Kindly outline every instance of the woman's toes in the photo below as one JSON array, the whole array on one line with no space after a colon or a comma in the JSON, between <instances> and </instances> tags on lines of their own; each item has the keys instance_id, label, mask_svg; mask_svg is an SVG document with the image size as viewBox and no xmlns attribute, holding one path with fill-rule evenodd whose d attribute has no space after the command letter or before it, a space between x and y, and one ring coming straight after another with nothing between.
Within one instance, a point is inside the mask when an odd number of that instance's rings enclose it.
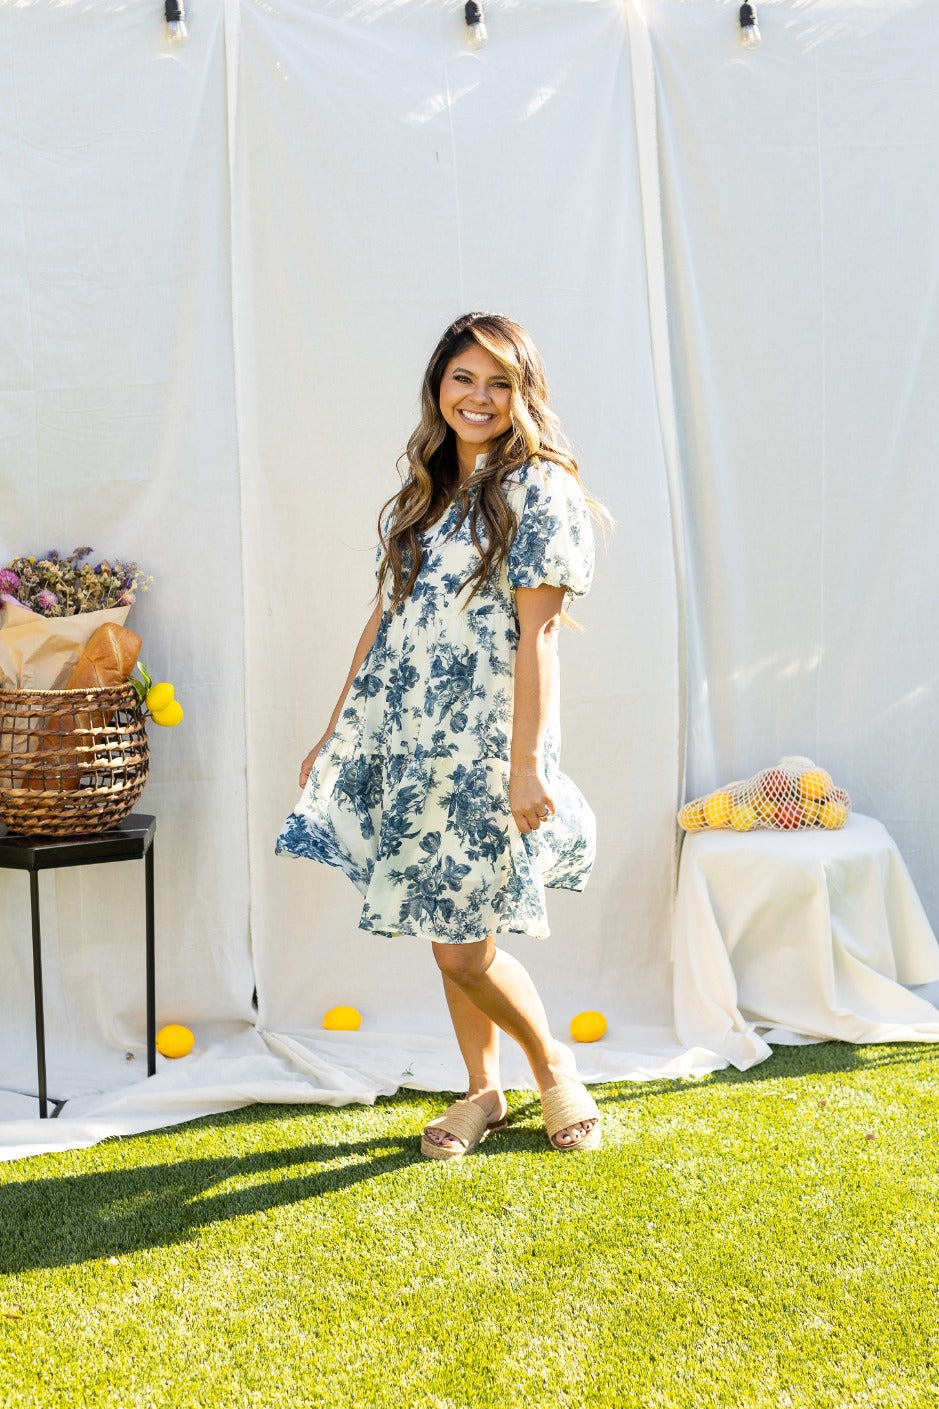
<instances>
[{"instance_id":1,"label":"woman's toes","mask_svg":"<svg viewBox=\"0 0 939 1409\"><path fill-rule=\"evenodd\" d=\"M554 1138L555 1144L564 1146L575 1145L583 1140L594 1126L595 1121L591 1120L587 1122L582 1122L570 1127L565 1128L557 1132Z\"/></svg>"},{"instance_id":2,"label":"woman's toes","mask_svg":"<svg viewBox=\"0 0 939 1409\"><path fill-rule=\"evenodd\" d=\"M464 1142L457 1137L438 1127L425 1128L424 1134L430 1143L446 1148L455 1150L463 1148Z\"/></svg>"}]
</instances>

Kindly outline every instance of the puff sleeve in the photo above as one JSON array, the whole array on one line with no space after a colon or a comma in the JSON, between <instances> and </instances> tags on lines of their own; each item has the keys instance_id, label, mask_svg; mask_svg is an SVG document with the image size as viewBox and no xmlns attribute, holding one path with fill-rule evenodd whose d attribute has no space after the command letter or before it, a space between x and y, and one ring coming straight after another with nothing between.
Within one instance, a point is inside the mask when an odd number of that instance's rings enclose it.
<instances>
[{"instance_id":1,"label":"puff sleeve","mask_svg":"<svg viewBox=\"0 0 939 1409\"><path fill-rule=\"evenodd\" d=\"M595 551L593 532L588 510L579 482L559 465L538 461L527 465L522 473L518 500L513 504L519 519L518 528L508 557L508 578L512 587L537 587L543 583L568 589L568 598L582 596L588 591L594 571Z\"/></svg>"}]
</instances>

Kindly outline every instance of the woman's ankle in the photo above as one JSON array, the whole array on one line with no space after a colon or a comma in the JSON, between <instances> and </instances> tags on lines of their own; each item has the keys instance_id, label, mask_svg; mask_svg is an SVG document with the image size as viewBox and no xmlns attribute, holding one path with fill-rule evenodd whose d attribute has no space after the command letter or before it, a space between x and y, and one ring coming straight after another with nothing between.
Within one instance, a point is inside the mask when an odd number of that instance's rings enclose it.
<instances>
[{"instance_id":1,"label":"woman's ankle","mask_svg":"<svg viewBox=\"0 0 939 1409\"><path fill-rule=\"evenodd\" d=\"M505 1097L500 1083L489 1080L469 1083L465 1099L478 1103L491 1114L501 1115L506 1107Z\"/></svg>"},{"instance_id":2,"label":"woman's ankle","mask_svg":"<svg viewBox=\"0 0 939 1409\"><path fill-rule=\"evenodd\" d=\"M544 1091L558 1085L565 1080L578 1079L576 1059L571 1051L560 1042L553 1042L552 1046L546 1051L542 1060L536 1065L532 1063L532 1069L539 1091Z\"/></svg>"}]
</instances>

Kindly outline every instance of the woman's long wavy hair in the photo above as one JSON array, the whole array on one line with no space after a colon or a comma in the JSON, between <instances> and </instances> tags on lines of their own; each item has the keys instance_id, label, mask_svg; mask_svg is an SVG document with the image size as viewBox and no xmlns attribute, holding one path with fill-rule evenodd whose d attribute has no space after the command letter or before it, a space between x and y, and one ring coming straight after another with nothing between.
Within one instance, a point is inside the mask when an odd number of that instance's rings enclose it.
<instances>
[{"instance_id":1,"label":"woman's long wavy hair","mask_svg":"<svg viewBox=\"0 0 939 1409\"><path fill-rule=\"evenodd\" d=\"M469 515L472 539L480 554L479 565L469 577L471 600L492 571L497 571L507 559L518 525L503 488L509 475L533 458L552 461L579 480L577 463L564 444L557 417L550 407L545 373L539 353L526 329L503 315L476 313L462 315L445 331L431 357L421 387L421 420L412 434L398 467L403 487L383 505L378 522L383 554L379 572L379 592L391 575L391 607L398 607L412 592L424 557L418 535L439 519L455 497L461 502L460 523ZM474 499L460 486L455 434L440 412L439 392L447 365L474 343L493 356L511 384L511 427L492 445L484 466L473 475ZM588 498L587 502L601 518L610 518L604 509Z\"/></svg>"}]
</instances>

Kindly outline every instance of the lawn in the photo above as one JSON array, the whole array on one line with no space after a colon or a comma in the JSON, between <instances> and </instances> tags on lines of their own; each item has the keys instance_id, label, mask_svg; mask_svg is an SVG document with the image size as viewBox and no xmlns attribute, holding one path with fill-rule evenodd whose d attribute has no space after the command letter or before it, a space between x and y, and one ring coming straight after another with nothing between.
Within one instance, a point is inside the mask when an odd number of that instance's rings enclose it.
<instances>
[{"instance_id":1,"label":"lawn","mask_svg":"<svg viewBox=\"0 0 939 1409\"><path fill-rule=\"evenodd\" d=\"M644 1409L784 1409L939 1405L938 1052L927 1044L861 1048L832 1044L783 1050L749 1073L721 1073L698 1080L595 1087L606 1125L599 1153L565 1157L548 1149L536 1104L526 1092L511 1095L512 1125L464 1161L421 1160L415 1133L446 1099L407 1091L370 1107L252 1107L156 1133L0 1166L0 1401L5 1406L430 1406L640 1406Z\"/></svg>"}]
</instances>

